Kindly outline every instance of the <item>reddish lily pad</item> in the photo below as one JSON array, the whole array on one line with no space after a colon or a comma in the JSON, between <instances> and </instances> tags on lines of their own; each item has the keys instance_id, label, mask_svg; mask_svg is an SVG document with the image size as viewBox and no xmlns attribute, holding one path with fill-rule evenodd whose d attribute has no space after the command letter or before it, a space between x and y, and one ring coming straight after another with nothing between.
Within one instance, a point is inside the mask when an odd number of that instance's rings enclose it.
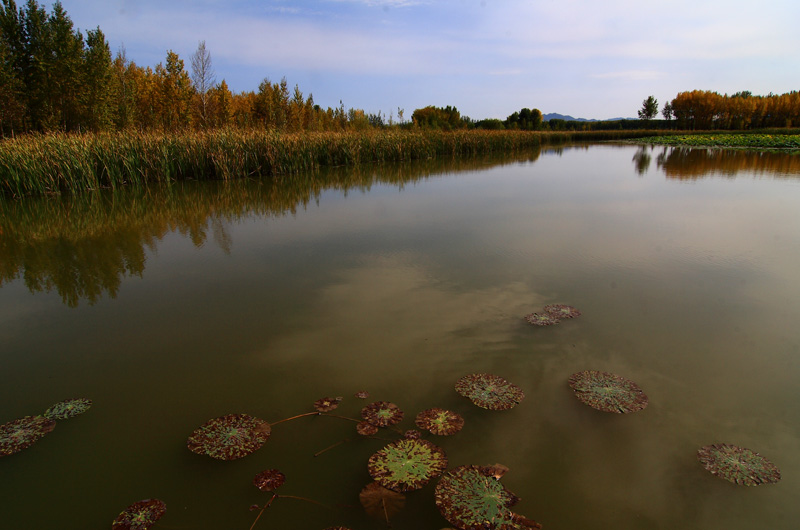
<instances>
[{"instance_id":1,"label":"reddish lily pad","mask_svg":"<svg viewBox=\"0 0 800 530\"><path fill-rule=\"evenodd\" d=\"M469 398L476 405L482 408L493 410L505 410L515 407L524 397L524 392L518 387L499 376L491 374L478 373L465 376L458 381L455 386L456 391L463 396Z\"/></svg>"},{"instance_id":2,"label":"reddish lily pad","mask_svg":"<svg viewBox=\"0 0 800 530\"><path fill-rule=\"evenodd\" d=\"M336 409L339 405L339 404L343 399L343 397L328 397L322 398L318 400L314 403L314 408L319 412L328 412Z\"/></svg>"},{"instance_id":3,"label":"reddish lily pad","mask_svg":"<svg viewBox=\"0 0 800 530\"><path fill-rule=\"evenodd\" d=\"M145 530L149 528L159 520L163 516L166 511L166 504L162 501L158 499L146 499L128 506L112 523L112 530Z\"/></svg>"},{"instance_id":4,"label":"reddish lily pad","mask_svg":"<svg viewBox=\"0 0 800 530\"><path fill-rule=\"evenodd\" d=\"M363 436L372 436L378 432L378 427L366 421L362 421L356 425L356 429L359 434Z\"/></svg>"},{"instance_id":5,"label":"reddish lily pad","mask_svg":"<svg viewBox=\"0 0 800 530\"><path fill-rule=\"evenodd\" d=\"M447 468L447 458L443 449L428 441L417 439L402 439L388 445L371 456L368 463L368 470L372 478L386 488L400 492L405 492L420 489L432 479L440 475Z\"/></svg>"},{"instance_id":6,"label":"reddish lily pad","mask_svg":"<svg viewBox=\"0 0 800 530\"><path fill-rule=\"evenodd\" d=\"M698 450L697 456L702 465L713 474L736 484L751 486L778 482L782 478L779 469L770 461L758 453L748 449L724 443L705 446Z\"/></svg>"},{"instance_id":7,"label":"reddish lily pad","mask_svg":"<svg viewBox=\"0 0 800 530\"><path fill-rule=\"evenodd\" d=\"M378 427L384 427L396 424L402 420L404 413L398 406L393 403L382 401L377 401L365 406L361 411L361 417L366 421Z\"/></svg>"},{"instance_id":8,"label":"reddish lily pad","mask_svg":"<svg viewBox=\"0 0 800 530\"><path fill-rule=\"evenodd\" d=\"M445 473L437 485L434 493L436 506L446 520L457 528L463 530L508 530L537 529L542 527L538 523L513 512L510 508L519 502L519 498L505 488L496 477L492 467L465 465L455 468Z\"/></svg>"},{"instance_id":9,"label":"reddish lily pad","mask_svg":"<svg viewBox=\"0 0 800 530\"><path fill-rule=\"evenodd\" d=\"M648 397L636 383L621 376L606 372L589 370L572 374L569 379L569 385L573 390L580 401L591 407L605 412L622 413L636 412L645 408L648 403Z\"/></svg>"},{"instance_id":10,"label":"reddish lily pad","mask_svg":"<svg viewBox=\"0 0 800 530\"><path fill-rule=\"evenodd\" d=\"M356 393L355 392L355 397L360 399L364 399L368 398L370 394L369 393L368 391L363 391L363 390Z\"/></svg>"},{"instance_id":11,"label":"reddish lily pad","mask_svg":"<svg viewBox=\"0 0 800 530\"><path fill-rule=\"evenodd\" d=\"M416 425L421 428L430 431L432 434L445 436L454 434L458 432L463 428L464 420L462 416L455 412L438 408L432 408L423 411L418 414L415 420Z\"/></svg>"},{"instance_id":12,"label":"reddish lily pad","mask_svg":"<svg viewBox=\"0 0 800 530\"><path fill-rule=\"evenodd\" d=\"M372 482L362 489L359 495L359 499L367 514L373 517L386 520L388 524L390 518L400 512L405 506L406 495L386 488L382 486L377 482Z\"/></svg>"},{"instance_id":13,"label":"reddish lily pad","mask_svg":"<svg viewBox=\"0 0 800 530\"><path fill-rule=\"evenodd\" d=\"M44 416L27 416L22 418L0 425L0 456L7 456L18 452L31 446L43 436L51 431L55 428L56 422Z\"/></svg>"},{"instance_id":14,"label":"reddish lily pad","mask_svg":"<svg viewBox=\"0 0 800 530\"><path fill-rule=\"evenodd\" d=\"M207 455L220 460L232 460L244 457L258 449L269 439L271 432L271 427L266 421L244 414L229 414L208 421L192 433L187 441L187 447L193 452Z\"/></svg>"},{"instance_id":15,"label":"reddish lily pad","mask_svg":"<svg viewBox=\"0 0 800 530\"><path fill-rule=\"evenodd\" d=\"M403 433L403 437L406 439L420 439L421 437L421 432L415 429L408 429Z\"/></svg>"},{"instance_id":16,"label":"reddish lily pad","mask_svg":"<svg viewBox=\"0 0 800 530\"><path fill-rule=\"evenodd\" d=\"M557 324L561 321L558 318L551 314L546 312L536 313L536 312L525 315L524 318L527 322L533 325L540 326L548 326Z\"/></svg>"},{"instance_id":17,"label":"reddish lily pad","mask_svg":"<svg viewBox=\"0 0 800 530\"><path fill-rule=\"evenodd\" d=\"M581 315L581 312L576 308L568 305L560 304L552 304L544 306L544 312L551 315L557 319L564 319L575 318Z\"/></svg>"},{"instance_id":18,"label":"reddish lily pad","mask_svg":"<svg viewBox=\"0 0 800 530\"><path fill-rule=\"evenodd\" d=\"M55 420L62 420L71 418L87 411L92 406L92 401L87 398L77 398L73 399L67 400L54 404L45 411L44 416L47 418Z\"/></svg>"},{"instance_id":19,"label":"reddish lily pad","mask_svg":"<svg viewBox=\"0 0 800 530\"><path fill-rule=\"evenodd\" d=\"M285 480L285 475L277 469L270 469L261 472L255 476L253 483L259 490L267 492L275 490L284 484Z\"/></svg>"}]
</instances>

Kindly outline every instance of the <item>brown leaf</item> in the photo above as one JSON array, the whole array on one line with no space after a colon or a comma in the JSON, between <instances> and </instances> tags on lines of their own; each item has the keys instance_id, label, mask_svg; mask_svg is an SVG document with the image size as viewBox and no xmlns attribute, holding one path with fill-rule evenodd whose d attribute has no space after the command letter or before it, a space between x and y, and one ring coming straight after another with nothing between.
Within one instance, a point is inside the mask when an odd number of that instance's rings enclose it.
<instances>
[{"instance_id":1,"label":"brown leaf","mask_svg":"<svg viewBox=\"0 0 800 530\"><path fill-rule=\"evenodd\" d=\"M378 518L383 519L388 523L390 518L400 512L405 507L405 495L388 489L375 482L367 485L360 493L359 497L361 503L368 515Z\"/></svg>"}]
</instances>

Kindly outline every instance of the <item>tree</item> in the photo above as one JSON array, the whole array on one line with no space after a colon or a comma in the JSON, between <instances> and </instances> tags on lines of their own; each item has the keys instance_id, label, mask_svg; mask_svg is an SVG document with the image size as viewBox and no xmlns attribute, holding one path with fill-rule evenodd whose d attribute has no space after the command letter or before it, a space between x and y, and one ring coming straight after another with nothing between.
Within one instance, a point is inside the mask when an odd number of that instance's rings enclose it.
<instances>
[{"instance_id":1,"label":"tree","mask_svg":"<svg viewBox=\"0 0 800 530\"><path fill-rule=\"evenodd\" d=\"M83 78L81 104L83 117L82 122L89 128L93 130L106 129L112 120L111 96L113 77L113 70L110 49L99 26L96 30L87 32L86 44L83 60Z\"/></svg>"},{"instance_id":2,"label":"tree","mask_svg":"<svg viewBox=\"0 0 800 530\"><path fill-rule=\"evenodd\" d=\"M643 101L642 109L638 111L639 119L646 120L650 120L654 118L658 113L658 103L656 99L652 95Z\"/></svg>"},{"instance_id":3,"label":"tree","mask_svg":"<svg viewBox=\"0 0 800 530\"><path fill-rule=\"evenodd\" d=\"M215 74L212 65L211 56L206 47L205 40L199 42L198 47L191 57L192 80L195 89L199 97L199 113L202 125L206 126L208 121L209 113L209 91L213 88L216 81Z\"/></svg>"},{"instance_id":4,"label":"tree","mask_svg":"<svg viewBox=\"0 0 800 530\"><path fill-rule=\"evenodd\" d=\"M668 100L664 105L662 109L662 114L667 121L670 121L673 115L673 110L670 102Z\"/></svg>"}]
</instances>

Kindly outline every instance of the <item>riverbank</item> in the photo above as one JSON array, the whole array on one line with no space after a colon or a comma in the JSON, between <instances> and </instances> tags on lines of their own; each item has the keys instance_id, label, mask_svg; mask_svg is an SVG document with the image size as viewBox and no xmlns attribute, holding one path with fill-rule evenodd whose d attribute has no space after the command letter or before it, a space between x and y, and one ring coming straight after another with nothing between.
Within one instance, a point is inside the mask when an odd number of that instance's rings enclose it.
<instances>
[{"instance_id":1,"label":"riverbank","mask_svg":"<svg viewBox=\"0 0 800 530\"><path fill-rule=\"evenodd\" d=\"M621 140L651 136L658 131L615 131L555 132L494 131L475 130L450 132L394 130L361 132L288 134L261 130L221 129L212 131L162 132L131 132L108 134L58 135L34 135L0 141L0 193L14 197L79 192L99 189L187 179L223 179L296 173L326 166L356 166L369 163L423 159L446 156L456 157L517 151L577 141Z\"/></svg>"},{"instance_id":2,"label":"riverbank","mask_svg":"<svg viewBox=\"0 0 800 530\"><path fill-rule=\"evenodd\" d=\"M796 134L797 130L793 130L792 133L712 133L682 134L666 136L657 136L638 138L635 143L648 143L673 146L700 147L747 148L756 149L783 149L800 150L800 134Z\"/></svg>"}]
</instances>

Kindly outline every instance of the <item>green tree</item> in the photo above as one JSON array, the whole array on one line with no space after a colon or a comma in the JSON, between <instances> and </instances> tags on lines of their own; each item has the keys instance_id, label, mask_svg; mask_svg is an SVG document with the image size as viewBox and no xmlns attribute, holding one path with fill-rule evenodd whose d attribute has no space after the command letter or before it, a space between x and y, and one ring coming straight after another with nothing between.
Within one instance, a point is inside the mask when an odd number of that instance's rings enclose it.
<instances>
[{"instance_id":1,"label":"green tree","mask_svg":"<svg viewBox=\"0 0 800 530\"><path fill-rule=\"evenodd\" d=\"M646 120L650 120L654 118L658 113L658 103L656 98L652 95L643 101L642 108L638 112L639 119Z\"/></svg>"},{"instance_id":2,"label":"green tree","mask_svg":"<svg viewBox=\"0 0 800 530\"><path fill-rule=\"evenodd\" d=\"M161 64L156 66L155 74L158 86L159 110L160 123L163 128L172 130L188 126L193 89L189 75L184 68L184 63L175 52L169 49L166 59L166 67Z\"/></svg>"},{"instance_id":3,"label":"green tree","mask_svg":"<svg viewBox=\"0 0 800 530\"><path fill-rule=\"evenodd\" d=\"M87 32L86 45L83 55L82 88L81 106L83 113L83 122L86 127L95 131L108 128L112 123L112 95L114 75L110 49L99 26L96 30Z\"/></svg>"}]
</instances>

